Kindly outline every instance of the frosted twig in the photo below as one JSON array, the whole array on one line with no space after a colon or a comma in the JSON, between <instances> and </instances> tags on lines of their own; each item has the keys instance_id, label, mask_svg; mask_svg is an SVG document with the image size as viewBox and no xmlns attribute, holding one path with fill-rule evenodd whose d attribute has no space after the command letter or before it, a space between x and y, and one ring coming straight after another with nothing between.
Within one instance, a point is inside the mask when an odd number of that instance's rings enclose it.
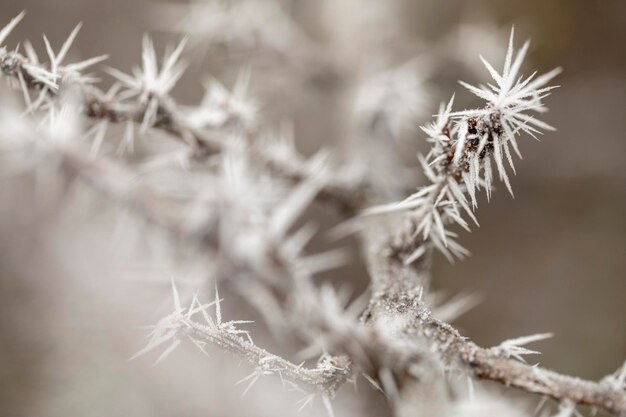
<instances>
[{"instance_id":1,"label":"frosted twig","mask_svg":"<svg viewBox=\"0 0 626 417\"><path fill-rule=\"evenodd\" d=\"M364 213L371 214L400 211L408 211L407 220L402 228L396 232L390 244L396 255L406 263L415 262L433 248L439 249L449 260L466 256L470 253L455 241L457 234L447 229L447 224L456 224L469 231L469 225L464 216L469 217L473 223L478 224L474 211L477 205L477 192L484 188L489 198L496 171L511 193L511 188L504 160L514 170L511 148L520 156L516 138L522 131L534 137L544 130L554 130L548 124L537 119L532 113L542 113L547 110L542 101L556 87L545 87L560 71L558 68L540 76L520 77L520 70L528 48L528 41L515 55L512 30L503 70L500 75L484 58L484 64L497 85L476 87L463 83L472 93L487 101L487 105L481 109L452 112L454 97L446 104L441 106L435 122L423 128L433 146L427 157L420 157L420 162L430 184L419 188L417 192L400 202L369 209ZM496 164L496 170L492 169L492 162Z\"/></svg>"},{"instance_id":2,"label":"frosted twig","mask_svg":"<svg viewBox=\"0 0 626 417\"><path fill-rule=\"evenodd\" d=\"M427 305L419 298L419 293L410 289L421 283L416 265L407 267L392 256L383 261L379 257L376 261L376 270L371 270L381 289L374 296L363 316L366 323L374 323L380 319L381 315L396 311L407 317L404 331L428 341L432 348L440 353L442 359L449 366L477 378L494 381L529 392L547 396L558 401L568 401L574 404L588 405L602 409L619 416L626 413L626 391L610 381L620 381L621 372L600 382L587 381L579 378L563 375L540 367L532 366L513 358L508 357L511 352L516 353L517 349L510 347L504 350L481 348L463 336L450 325L434 318L431 314ZM548 335L536 335L530 337L511 340L506 345L516 346L522 343L542 339Z\"/></svg>"},{"instance_id":3,"label":"frosted twig","mask_svg":"<svg viewBox=\"0 0 626 417\"><path fill-rule=\"evenodd\" d=\"M46 96L54 100L57 96L61 87L77 92L82 104L83 111L88 117L115 123L131 121L146 127L157 128L167 133L173 138L188 145L196 157L222 152L229 144L206 130L200 129L181 114L179 106L168 93L176 81L182 74L182 69L177 62L182 51L183 43L165 59L161 72L157 72L153 46L147 37L144 41L144 66L139 78L134 78L117 71L113 73L124 82L138 99L134 101L121 100L115 95L107 94L93 85L94 77L81 77L79 72L105 58L101 57L66 66L59 65L78 31L74 31L57 57L50 50L51 67L41 64L34 56L26 57L17 51L10 51L0 46L0 72L18 81L25 95L29 89L40 93L35 103L38 107ZM365 201L364 183L335 179L328 182L318 197L349 213L356 213ZM258 140L249 140L251 154L276 175L296 183L305 180L311 173L301 159L289 161L266 150L258 144ZM22 17L21 14L4 29L2 35L4 40ZM125 93L121 98L133 97ZM151 82L146 84L146 77L150 78Z\"/></svg>"},{"instance_id":4,"label":"frosted twig","mask_svg":"<svg viewBox=\"0 0 626 417\"><path fill-rule=\"evenodd\" d=\"M246 392L260 376L276 375L283 379L302 384L320 394L325 398L334 396L336 391L352 374L350 362L343 357L322 356L314 369L292 363L255 345L245 330L239 329L238 325L250 322L245 321L224 321L221 312L219 295L216 290L215 299L212 303L202 305L194 296L190 306L182 308L176 287L173 283L174 312L160 320L152 329L147 346L136 354L133 358L144 354L166 344L171 343L156 361L161 361L179 345L181 340L188 339L205 353L204 346L209 344L220 348L245 360L256 368L254 372L239 382L249 382ZM195 315L201 315L203 323L196 320ZM214 307L215 314L208 313L209 307Z\"/></svg>"}]
</instances>

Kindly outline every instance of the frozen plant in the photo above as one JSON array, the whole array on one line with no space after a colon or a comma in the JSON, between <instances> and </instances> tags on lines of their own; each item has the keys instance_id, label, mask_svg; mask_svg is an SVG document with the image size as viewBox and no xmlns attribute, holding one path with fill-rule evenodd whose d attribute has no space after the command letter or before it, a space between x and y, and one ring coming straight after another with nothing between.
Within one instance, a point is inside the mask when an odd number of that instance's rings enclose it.
<instances>
[{"instance_id":1,"label":"frozen plant","mask_svg":"<svg viewBox=\"0 0 626 417\"><path fill-rule=\"evenodd\" d=\"M514 338L490 348L479 347L442 318L452 319L474 301L455 300L444 306L429 287L430 260L437 250L452 261L469 253L458 241L457 226L467 230L476 220L478 193L484 190L489 198L497 178L513 193L509 173L514 170L513 154L521 155L518 141L553 129L539 117L547 110L543 100L551 93L559 68L541 75L522 76L528 41L517 52L512 30L502 70L482 60L493 81L481 86L463 85L485 103L473 110L453 111L454 98L441 106L434 121L422 128L432 149L419 159L427 182L406 198L397 195L404 186L390 191L365 160L345 161L324 148L308 158L298 152L289 131L268 128L250 91L250 73L242 70L232 90L218 81L209 82L200 105L180 105L172 94L185 72L185 37L160 58L150 37L143 37L141 63L130 73L108 68L116 83L106 92L98 87L98 79L85 71L106 58L98 57L71 64L64 63L80 26L73 31L57 53L44 36L47 59L41 60L30 43L13 49L5 42L23 17L22 13L0 30L0 72L18 94L3 90L0 111L0 155L3 167L35 173L43 166L52 167L57 176L82 183L164 233L168 240L197 251L213 266L207 273L215 299L205 305L196 291L187 304L176 283L172 282L173 310L153 326L147 344L136 356L155 354L159 363L183 343L190 343L204 353L219 348L251 365L251 373L240 382L247 393L263 376L280 378L286 388L301 394L301 408L319 398L330 416L336 414L333 400L343 385L361 378L383 393L391 414L400 416L532 415L524 409L497 396L473 381L490 380L559 402L558 416L572 415L581 404L619 416L626 415L626 366L598 383L564 375L526 363L523 356L540 353L525 346L551 336L543 334ZM286 61L304 55L314 61L322 48L304 35L278 3L268 2L193 2L194 13L181 19L174 30L189 33L192 45L202 44L202 37L232 46L265 45L267 53ZM405 129L427 104L420 89L423 80L405 64L353 87L353 130L379 146ZM332 207L343 222L335 231L357 233L371 288L368 298L350 302L348 294L315 279L318 274L350 261L345 251L332 249L312 254L308 245L317 231L312 222L298 222L313 203ZM257 344L245 321L224 318L221 288L238 293L252 305L276 336L287 334L303 342L304 351L318 359L315 363L303 363L274 354ZM342 79L360 72L346 63L337 64L334 59L319 66ZM123 133L110 127L122 123ZM276 27L266 24L278 18ZM311 79L299 76L293 82Z\"/></svg>"}]
</instances>

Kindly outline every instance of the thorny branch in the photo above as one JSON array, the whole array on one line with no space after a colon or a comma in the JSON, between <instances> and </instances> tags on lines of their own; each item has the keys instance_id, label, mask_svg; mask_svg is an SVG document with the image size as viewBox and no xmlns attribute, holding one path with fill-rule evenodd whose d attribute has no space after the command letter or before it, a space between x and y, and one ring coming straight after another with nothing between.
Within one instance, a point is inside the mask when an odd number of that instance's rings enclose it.
<instances>
[{"instance_id":1,"label":"thorny branch","mask_svg":"<svg viewBox=\"0 0 626 417\"><path fill-rule=\"evenodd\" d=\"M523 363L480 347L459 334L453 327L432 317L428 304L421 299L422 293L418 289L428 284L427 266L420 262L407 266L396 260L391 254L379 248L370 251L370 272L374 281L374 293L369 307L362 315L365 326L374 327L377 322L387 324L390 316L395 317L404 325L403 330L418 344L425 341L440 354L448 366L458 367L471 376L498 382L530 392L550 397L558 401L570 401L577 404L588 405L606 410L618 416L626 411L626 392L605 383L586 381ZM185 239L194 245L209 243L197 241L198 231L180 229L166 212L154 210L162 205L151 203L148 194L126 189L129 182L112 164L83 156L75 150L65 149L58 152L62 159L62 166L66 166L73 175L78 175L114 201L125 204L149 222L170 232L173 237ZM374 375L384 369L371 369L372 362L389 366L391 356L402 369L393 369L398 373L406 373L413 363L410 354L405 362L397 360L403 349L396 346L383 347L388 340L379 337L379 330L361 335L362 342L355 346L353 342L360 339L350 335L344 335L333 341L334 352L351 352L362 370L366 369ZM228 350L238 352L249 342L237 335L226 344ZM213 336L202 333L202 327L188 320L185 325L191 327L199 340L211 341ZM316 379L316 386L331 384L332 376L322 382ZM350 362L345 362L344 367L332 366L335 371L351 368ZM252 350L254 355L271 355L262 350ZM418 365L424 366L424 355L418 355ZM318 327L328 329L330 323L317 323ZM319 370L312 370L311 375L324 374ZM342 382L335 381L333 393ZM309 376L299 381L308 383ZM344 377L352 372L341 371ZM374 240L381 241L379 235ZM287 365L285 371L292 369Z\"/></svg>"},{"instance_id":2,"label":"thorny branch","mask_svg":"<svg viewBox=\"0 0 626 417\"><path fill-rule=\"evenodd\" d=\"M529 392L546 396L560 402L586 405L607 411L615 415L622 416L626 411L626 392L623 387L613 386L605 381L595 382L564 375L536 366L530 365L508 356L505 352L480 347L462 335L451 326L432 317L429 307L421 298L421 293L414 289L423 284L422 264L407 266L392 256L374 259L375 270L370 269L380 289L374 296L363 316L365 323L375 322L380 314L395 314L408 317L404 331L427 342L433 350L437 351L447 366L459 369L469 376L497 382Z\"/></svg>"},{"instance_id":3,"label":"thorny branch","mask_svg":"<svg viewBox=\"0 0 626 417\"><path fill-rule=\"evenodd\" d=\"M145 122L151 99L143 102L122 103L91 84L73 81L71 77L62 79L66 86L58 86L56 77L41 78L49 71L41 64L32 61L16 51L9 51L2 49L0 53L0 72L21 83L22 87L38 92L42 91L53 98L57 96L62 87L78 91L82 101L83 112L90 118L116 123L131 121L140 124ZM225 141L191 126L187 125L183 119L177 116L176 109L178 105L170 96L158 98L152 127L163 130L173 138L190 146L193 158L201 159L208 155L222 152L228 145ZM355 215L362 208L365 202L367 190L357 182L338 178L329 181L319 194L319 198L347 214ZM254 132L250 130L246 133L251 152L269 170L278 176L295 183L306 180L311 174L302 160L291 161L280 158L257 145Z\"/></svg>"},{"instance_id":4,"label":"thorny branch","mask_svg":"<svg viewBox=\"0 0 626 417\"><path fill-rule=\"evenodd\" d=\"M219 295L216 291L216 301L206 305L201 305L195 296L187 309L182 307L176 287L173 283L175 311L154 326L150 339L146 347L135 355L136 357L165 343L171 342L170 346L162 353L157 362L163 359L180 344L182 339L188 339L203 351L206 344L214 345L247 361L255 367L255 371L241 382L249 381L248 389L259 377L267 375L279 375L281 379L304 385L325 396L331 397L335 395L336 389L350 377L352 373L346 357L333 357L329 355L321 356L316 368L306 368L302 364L296 365L255 345L247 331L237 328L237 324L245 324L247 321L223 321L221 311ZM194 320L193 315L202 314L204 323ZM210 306L215 306L215 314L211 315L208 311ZM299 390L298 386L294 384L293 388Z\"/></svg>"},{"instance_id":5,"label":"thorny branch","mask_svg":"<svg viewBox=\"0 0 626 417\"><path fill-rule=\"evenodd\" d=\"M278 293L285 301L280 307L293 322L292 327L311 340L322 338L333 356L323 356L316 368L303 368L255 346L235 321L222 322L217 293L215 318L207 314L208 305L203 306L195 299L187 309L182 309L175 289L175 311L156 325L146 351L172 340L165 356L186 337L202 349L209 342L248 360L257 368L251 377L252 382L262 374L274 374L311 386L328 398L357 372L367 374L381 385L399 415L417 415L426 400L431 406L428 411L445 409L449 400L440 359L447 368L569 403L589 405L619 415L626 415L626 369L615 378L598 382L586 381L522 363L506 348L483 349L458 333L451 325L433 318L427 296L430 260L434 247L448 255L462 256L466 251L452 239L457 235L445 228L453 223L466 227L461 211L475 221L476 191L485 188L489 194L493 180L490 162L494 160L499 176L510 187L503 162L503 154L512 166L509 145L517 152L516 136L520 131L534 135L550 127L527 113L545 111L541 101L553 87L545 87L557 71L536 78L518 79L518 73L528 45L513 59L512 36L502 75L486 64L498 87L467 87L489 103L483 109L452 113L450 105L441 109L437 122L426 129L434 148L422 162L430 183L402 202L371 209L370 213L409 211L404 220L373 220L363 234L363 248L372 284L372 297L359 323L347 313L334 292L315 289L306 273L303 278L294 259L301 241L288 248L280 245L263 248L273 262L254 271L261 275L263 290ZM59 65L70 45L69 39L57 56L51 53L50 67L40 64L32 52L28 57L1 47L7 35L19 20L19 16L0 32L0 70L25 89L55 99L63 88L78 88L84 114L92 118L116 123L128 121L156 128L189 145L196 158L227 151L227 145L219 138L188 124L177 114L177 105L167 93L177 78L173 56L168 68L174 74L161 95L140 86L132 95L145 96L132 102L118 100L93 86L80 72L101 59L97 58L68 66ZM138 216L196 247L214 249L220 244L218 236L179 223L179 206L145 189L132 186L131 174L106 158L90 156L79 147L68 143L42 147L71 177L77 177L116 202L133 210ZM276 175L295 183L302 183L295 205L271 242L287 239L287 230L303 207L316 196L331 201L351 214L358 211L371 193L363 182L353 183L328 179L319 182L305 166L287 162L264 150L249 137L250 153ZM207 324L200 324L191 317L201 312ZM293 281L286 285L270 278L274 275ZM121 76L124 83L132 86L135 80Z\"/></svg>"}]
</instances>

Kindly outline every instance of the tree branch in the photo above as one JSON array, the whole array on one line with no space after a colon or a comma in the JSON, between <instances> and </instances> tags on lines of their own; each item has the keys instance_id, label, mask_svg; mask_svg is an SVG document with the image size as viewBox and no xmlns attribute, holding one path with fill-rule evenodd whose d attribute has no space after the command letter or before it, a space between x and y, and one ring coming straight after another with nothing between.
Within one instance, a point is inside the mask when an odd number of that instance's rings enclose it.
<instances>
[{"instance_id":1,"label":"tree branch","mask_svg":"<svg viewBox=\"0 0 626 417\"><path fill-rule=\"evenodd\" d=\"M423 281L420 263L407 266L392 256L388 257L380 256L376 260L375 284L380 290L374 294L370 305L362 317L366 323L375 322L381 314L394 313L411 317L403 331L424 339L439 353L446 364L467 373L473 377L494 381L529 392L546 396L558 401L591 406L619 416L626 414L626 392L607 383L589 381L561 374L544 368L533 366L505 356L500 352L480 347L463 336L453 327L432 317L429 306L422 300L422 292L414 290Z\"/></svg>"},{"instance_id":2,"label":"tree branch","mask_svg":"<svg viewBox=\"0 0 626 417\"><path fill-rule=\"evenodd\" d=\"M210 134L186 124L177 114L176 109L178 105L171 97L159 98L155 121L152 126L165 132L175 139L190 146L194 156L198 158L208 155L222 152L228 145ZM104 92L91 84L83 83L73 83L70 87L78 89L84 113L91 118L116 123L128 121L143 123L148 104L138 102L132 103L120 102L108 97ZM40 91L45 88L49 96L55 99L60 92L45 85L34 71L47 72L46 68L40 64L31 62L19 53L0 49L0 71L6 75L21 83L22 87L35 91ZM327 183L318 195L319 199L328 203L346 214L355 215L365 204L367 196L366 185L358 181L351 181L335 178ZM256 144L252 136L248 141L253 156L263 165L276 175L293 183L299 183L309 178L311 174L303 161L287 161L266 151Z\"/></svg>"},{"instance_id":3,"label":"tree branch","mask_svg":"<svg viewBox=\"0 0 626 417\"><path fill-rule=\"evenodd\" d=\"M499 382L507 386L516 387L528 392L544 395L558 401L567 401L577 404L592 406L620 416L626 414L626 392L602 382L595 382L565 375L543 368L529 365L496 353L490 349L481 348L461 335L448 324L439 321L431 317L421 318L416 328L438 346L447 363L459 365L471 375L478 378Z\"/></svg>"},{"instance_id":4,"label":"tree branch","mask_svg":"<svg viewBox=\"0 0 626 417\"><path fill-rule=\"evenodd\" d=\"M429 370L431 388L440 395L438 399L429 394L428 401L443 404L446 395L433 376L442 375L424 355L415 355L414 348L425 340L439 352L446 364L458 367L475 377L495 381L530 392L548 396L558 401L567 401L599 408L617 415L626 414L626 393L608 384L583 380L525 364L480 347L463 337L451 326L432 317L428 306L423 300L422 288L428 284L429 255L408 266L394 257L392 251L381 249L380 244L386 241L379 229L372 229L370 235L367 261L373 281L374 296L362 317L363 322L369 330L364 333L355 328L356 333L337 333L327 321L309 323L335 336L332 347L338 352L349 353L361 369L376 372L386 369L393 370L400 394L403 387L408 387L405 396L412 399L416 390L416 380L409 371L412 366ZM77 176L114 201L128 207L145 220L168 232L173 238L185 240L195 246L199 245L213 247L208 241L199 238L203 233L183 228L176 219L177 207L166 200L157 198L147 190L132 185L132 175L116 164L101 158L90 158L73 146L54 144L50 151L70 176ZM407 349L401 343L387 344L392 341L382 336L377 324L386 323L390 317L405 325L401 329L415 344ZM290 377L304 378L297 366L266 359L269 365ZM323 380L323 371L312 369L305 376L316 385L327 386L331 379ZM252 352L239 352L257 358L270 354L256 346ZM222 341L232 348L244 339L237 335L238 340ZM342 356L342 370L352 366L349 358ZM191 326L197 337L203 334L203 328ZM390 367L390 357L395 357L396 367ZM394 229L380 224L385 231ZM207 338L216 336L204 332ZM405 351L405 360L399 360Z\"/></svg>"},{"instance_id":5,"label":"tree branch","mask_svg":"<svg viewBox=\"0 0 626 417\"><path fill-rule=\"evenodd\" d=\"M155 325L147 346L133 357L141 355L167 343L171 344L156 361L161 361L180 344L182 339L188 339L204 352L204 345L210 344L218 347L245 360L256 368L254 372L240 382L249 381L248 389L260 376L278 375L282 379L308 386L316 392L332 398L337 390L352 374L351 365L347 357L322 356L314 369L294 364L255 345L247 332L236 327L243 321L222 321L219 296L217 293L215 302L202 306L195 297L188 308L181 308L177 292L174 286L175 311L162 319ZM205 319L204 325L198 322L192 317L200 312ZM215 315L208 314L208 307L215 305Z\"/></svg>"}]
</instances>

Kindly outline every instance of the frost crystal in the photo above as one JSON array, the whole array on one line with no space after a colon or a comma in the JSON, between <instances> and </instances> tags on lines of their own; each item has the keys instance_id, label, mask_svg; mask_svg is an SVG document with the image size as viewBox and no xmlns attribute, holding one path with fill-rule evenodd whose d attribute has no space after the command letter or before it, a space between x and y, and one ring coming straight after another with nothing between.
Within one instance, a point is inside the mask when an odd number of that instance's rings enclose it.
<instances>
[{"instance_id":1,"label":"frost crystal","mask_svg":"<svg viewBox=\"0 0 626 417\"><path fill-rule=\"evenodd\" d=\"M258 107L255 101L248 97L248 93L250 78L250 73L247 71L241 73L231 93L218 80L213 80L206 88L204 97L200 105L195 107L191 108L188 114L185 118L190 126L196 128L221 128L228 124L233 124L248 128L253 126L256 121L256 115Z\"/></svg>"},{"instance_id":2,"label":"frost crystal","mask_svg":"<svg viewBox=\"0 0 626 417\"><path fill-rule=\"evenodd\" d=\"M136 97L146 106L142 127L144 130L154 124L160 107L167 104L169 94L184 73L185 65L180 62L180 58L186 43L186 39L181 40L177 47L173 50L168 50L163 58L161 67L159 68L157 57L152 40L146 35L143 40L142 67L133 68L132 74L127 74L115 69L109 69L110 73L121 82L126 89L119 97L125 99Z\"/></svg>"},{"instance_id":3,"label":"frost crystal","mask_svg":"<svg viewBox=\"0 0 626 417\"><path fill-rule=\"evenodd\" d=\"M551 333L546 333L542 334L538 334L511 339L507 339L495 347L490 349L495 353L507 357L512 357L520 361L525 362L523 355L540 354L540 352L528 349L522 346L527 344L547 339L553 336Z\"/></svg>"},{"instance_id":4,"label":"frost crystal","mask_svg":"<svg viewBox=\"0 0 626 417\"><path fill-rule=\"evenodd\" d=\"M528 41L515 55L512 30L502 74L498 73L487 61L483 60L496 85L474 87L463 83L472 93L487 101L485 108L452 113L453 97L446 106L442 104L434 122L422 128L433 147L425 157L420 156L419 161L430 184L422 187L403 201L367 209L364 214L376 214L403 211L408 211L410 229L397 238L395 245L405 252L404 262L408 264L421 258L430 246L439 250L450 260L466 256L470 253L455 241L457 234L447 229L449 224L456 224L469 231L469 226L465 216L478 224L473 212L477 205L477 191L484 189L490 198L494 172L493 161L500 178L512 193L504 163L504 159L514 170L510 147L519 155L517 137L522 131L534 136L541 133L539 129L549 130L553 128L530 114L546 112L542 101L554 87L546 87L547 83L559 73L559 68L538 77L534 74L524 79L518 75L528 48Z\"/></svg>"},{"instance_id":5,"label":"frost crystal","mask_svg":"<svg viewBox=\"0 0 626 417\"><path fill-rule=\"evenodd\" d=\"M617 390L626 390L626 360L624 363L615 373L604 378L603 381L608 384L612 387Z\"/></svg>"}]
</instances>

